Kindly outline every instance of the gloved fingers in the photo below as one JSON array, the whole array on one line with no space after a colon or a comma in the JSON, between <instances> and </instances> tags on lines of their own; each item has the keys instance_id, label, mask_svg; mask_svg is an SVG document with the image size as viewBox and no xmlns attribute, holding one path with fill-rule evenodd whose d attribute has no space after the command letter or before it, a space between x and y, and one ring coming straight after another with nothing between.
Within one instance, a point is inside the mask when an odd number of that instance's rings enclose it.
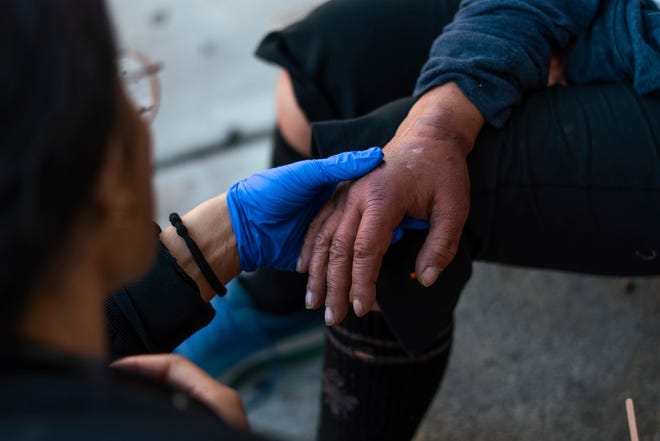
<instances>
[{"instance_id":1,"label":"gloved fingers","mask_svg":"<svg viewBox=\"0 0 660 441\"><path fill-rule=\"evenodd\" d=\"M345 152L335 155L325 159L315 161L315 165L323 172L318 175L319 179L318 183L324 185L343 181L356 179L371 171L382 163L383 157L383 151L378 147L372 147L366 150Z\"/></svg>"},{"instance_id":2,"label":"gloved fingers","mask_svg":"<svg viewBox=\"0 0 660 441\"><path fill-rule=\"evenodd\" d=\"M409 217L406 216L400 224L394 229L391 244L395 244L402 239L404 233L403 229L414 229L418 230L429 229L429 225L428 221L423 220Z\"/></svg>"},{"instance_id":3,"label":"gloved fingers","mask_svg":"<svg viewBox=\"0 0 660 441\"><path fill-rule=\"evenodd\" d=\"M232 186L227 193L227 200L232 223L237 240L241 262L245 270L252 270L257 267L282 268L293 269L297 256L302 256L300 270L305 271L309 261L299 249L302 245L307 223L316 215L319 209L329 198L339 182L356 179L372 170L382 162L383 154L380 148L375 147L366 150L343 153L323 160L306 160L258 173ZM272 238L279 237L284 239L277 243L260 240L259 236ZM319 293L322 299L326 292Z\"/></svg>"},{"instance_id":4,"label":"gloved fingers","mask_svg":"<svg viewBox=\"0 0 660 441\"><path fill-rule=\"evenodd\" d=\"M392 237L391 244L395 244L400 241L403 236L403 229L400 224L399 226L398 226L394 229Z\"/></svg>"},{"instance_id":5,"label":"gloved fingers","mask_svg":"<svg viewBox=\"0 0 660 441\"><path fill-rule=\"evenodd\" d=\"M314 196L319 189L331 185L335 185L343 181L354 180L366 174L382 163L383 157L382 151L378 146L362 151L351 151L335 155L325 159L306 160L278 167L253 175L249 178L250 186L255 192L269 188L272 191L278 194L286 195L286 200L294 204L304 203Z\"/></svg>"},{"instance_id":6,"label":"gloved fingers","mask_svg":"<svg viewBox=\"0 0 660 441\"><path fill-rule=\"evenodd\" d=\"M429 229L430 225L428 221L414 218L406 216L403 220L399 226L404 229L413 229L418 230Z\"/></svg>"}]
</instances>

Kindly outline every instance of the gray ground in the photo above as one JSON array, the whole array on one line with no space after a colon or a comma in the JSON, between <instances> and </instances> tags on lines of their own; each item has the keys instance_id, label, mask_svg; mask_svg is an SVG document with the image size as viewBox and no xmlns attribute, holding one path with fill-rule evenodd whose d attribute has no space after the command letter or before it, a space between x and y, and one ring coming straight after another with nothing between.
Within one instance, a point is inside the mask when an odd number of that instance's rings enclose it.
<instances>
[{"instance_id":1,"label":"gray ground","mask_svg":"<svg viewBox=\"0 0 660 441\"><path fill-rule=\"evenodd\" d=\"M622 278L605 278L516 269L480 263L458 307L456 340L453 355L443 386L419 433L418 440L628 440L624 399L634 398L641 440L660 440L660 279L633 280L631 291ZM162 225L170 211L182 212L225 189L233 181L266 167L268 160L268 140L261 134L273 124L272 94L276 71L254 60L251 54L258 39L269 29L285 24L320 2L313 0L243 0L110 0L123 46L139 49L166 66L160 75L163 88L163 105L154 125L155 155L159 163L177 155L220 142L230 130L238 129L252 140L234 147L220 148L208 157L157 169L155 178L159 202L158 217ZM321 359L315 358L286 365L269 397L249 410L253 429L296 440L312 439L317 416Z\"/></svg>"}]
</instances>

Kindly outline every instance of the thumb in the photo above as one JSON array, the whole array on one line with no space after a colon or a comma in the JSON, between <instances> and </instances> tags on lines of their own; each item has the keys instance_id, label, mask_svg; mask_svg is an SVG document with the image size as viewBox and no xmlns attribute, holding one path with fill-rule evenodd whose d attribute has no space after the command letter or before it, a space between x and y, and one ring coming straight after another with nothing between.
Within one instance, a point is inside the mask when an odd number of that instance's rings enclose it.
<instances>
[{"instance_id":1,"label":"thumb","mask_svg":"<svg viewBox=\"0 0 660 441\"><path fill-rule=\"evenodd\" d=\"M424 243L419 251L416 263L416 271L418 275L418 279L422 285L429 287L435 282L440 274L453 259L457 252L462 232L463 226L461 223L454 220L445 219L439 222L432 219L429 231Z\"/></svg>"},{"instance_id":2,"label":"thumb","mask_svg":"<svg viewBox=\"0 0 660 441\"><path fill-rule=\"evenodd\" d=\"M335 184L343 181L356 179L371 171L381 164L384 156L382 150L378 147L373 147L362 151L351 151L335 155L325 159L316 161L316 163L323 172L319 175L323 177L324 184Z\"/></svg>"}]
</instances>

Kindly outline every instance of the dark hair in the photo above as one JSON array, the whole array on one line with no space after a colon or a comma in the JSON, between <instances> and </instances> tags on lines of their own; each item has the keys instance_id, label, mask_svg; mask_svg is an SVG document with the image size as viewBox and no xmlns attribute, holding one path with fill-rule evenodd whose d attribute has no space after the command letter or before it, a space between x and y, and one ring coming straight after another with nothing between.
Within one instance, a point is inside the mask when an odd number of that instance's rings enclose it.
<instances>
[{"instance_id":1,"label":"dark hair","mask_svg":"<svg viewBox=\"0 0 660 441\"><path fill-rule=\"evenodd\" d=\"M115 57L116 53L113 34L103 0L3 0L0 7L0 154L0 335L6 338L19 316L35 283L66 238L74 217L87 202L99 171L110 133L115 125L117 108Z\"/></svg>"}]
</instances>

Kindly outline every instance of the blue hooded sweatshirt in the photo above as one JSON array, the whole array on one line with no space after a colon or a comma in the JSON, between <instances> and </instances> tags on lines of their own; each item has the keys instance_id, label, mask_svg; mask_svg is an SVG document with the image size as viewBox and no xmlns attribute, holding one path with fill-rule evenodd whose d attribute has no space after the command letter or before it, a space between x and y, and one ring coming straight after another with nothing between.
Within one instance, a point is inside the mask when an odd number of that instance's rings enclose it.
<instances>
[{"instance_id":1,"label":"blue hooded sweatshirt","mask_svg":"<svg viewBox=\"0 0 660 441\"><path fill-rule=\"evenodd\" d=\"M524 91L545 88L552 54L570 47L565 73L568 82L572 84L616 83L624 82L632 85L639 94L660 94L660 12L656 4L648 0L463 0L453 22L447 26L433 44L429 59L423 68L413 95L419 96L433 87L453 80L477 107L490 124L499 127L509 118L511 107L520 103Z\"/></svg>"}]
</instances>

